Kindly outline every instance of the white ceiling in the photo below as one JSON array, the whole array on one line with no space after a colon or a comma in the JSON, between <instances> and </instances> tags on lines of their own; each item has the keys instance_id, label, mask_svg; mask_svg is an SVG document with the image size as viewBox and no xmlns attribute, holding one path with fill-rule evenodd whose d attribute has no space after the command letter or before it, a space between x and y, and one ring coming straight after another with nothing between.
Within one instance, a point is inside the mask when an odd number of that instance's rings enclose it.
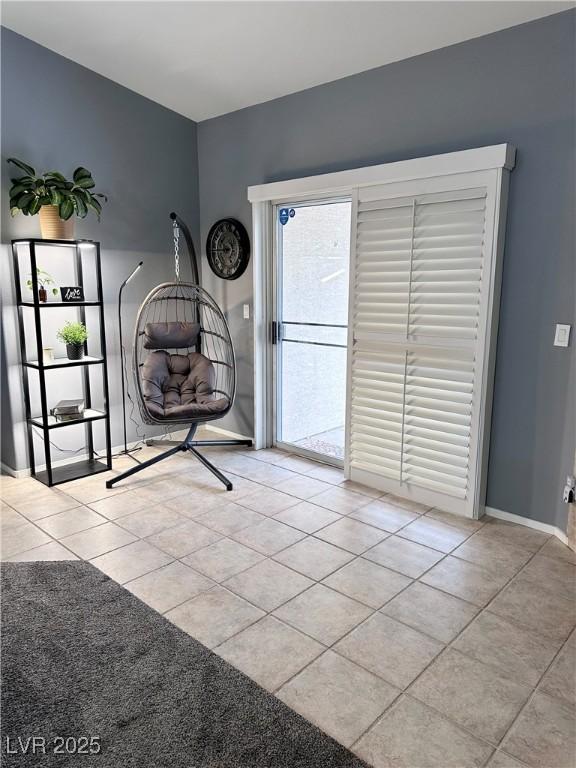
<instances>
[{"instance_id":1,"label":"white ceiling","mask_svg":"<svg viewBox=\"0 0 576 768\"><path fill-rule=\"evenodd\" d=\"M127 1L19 1L2 2L2 23L9 28L149 98L197 121L226 113L333 80L574 7L572 2L475 2L363 2L357 1L255 2Z\"/></svg>"}]
</instances>

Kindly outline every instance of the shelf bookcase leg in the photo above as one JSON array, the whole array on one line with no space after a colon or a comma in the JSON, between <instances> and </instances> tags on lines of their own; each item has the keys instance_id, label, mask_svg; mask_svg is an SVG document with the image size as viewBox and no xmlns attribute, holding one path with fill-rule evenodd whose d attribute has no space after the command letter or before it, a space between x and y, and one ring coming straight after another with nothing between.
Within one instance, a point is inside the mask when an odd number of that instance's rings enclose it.
<instances>
[{"instance_id":1,"label":"shelf bookcase leg","mask_svg":"<svg viewBox=\"0 0 576 768\"><path fill-rule=\"evenodd\" d=\"M105 320L104 311L104 302L101 271L101 262L100 243L96 243L96 263L97 293L99 304L100 337L101 343L101 356L103 360L103 385L104 411L106 414L105 424L106 440L107 464L108 469L112 469L112 457L110 415L110 404L108 378Z\"/></svg>"},{"instance_id":2,"label":"shelf bookcase leg","mask_svg":"<svg viewBox=\"0 0 576 768\"><path fill-rule=\"evenodd\" d=\"M90 379L90 372L86 365L82 370L83 382L83 392L85 404L85 408L90 409L92 405ZM93 461L94 457L93 425L91 422L87 422L84 429L89 461ZM77 284L83 287L84 283L83 278L83 269L82 256L78 243L75 246L75 267ZM86 311L84 306L79 306L80 321L86 326ZM84 344L84 354L88 356L88 346L87 341Z\"/></svg>"},{"instance_id":3,"label":"shelf bookcase leg","mask_svg":"<svg viewBox=\"0 0 576 768\"><path fill-rule=\"evenodd\" d=\"M43 345L41 316L39 302L39 289L37 275L36 248L35 243L31 242L29 247L30 249L30 256L31 276L34 306L35 326L35 330L37 350L37 361L43 360ZM39 382L41 402L41 406L43 418L43 435L46 469L49 487L53 485L53 474L52 469L51 454L48 425L48 412L45 371L43 365L39 365Z\"/></svg>"},{"instance_id":4,"label":"shelf bookcase leg","mask_svg":"<svg viewBox=\"0 0 576 768\"><path fill-rule=\"evenodd\" d=\"M18 246L13 243L12 246L13 258L14 276L16 288L16 296L18 308L18 322L20 346L20 357L21 363L27 360L27 352L25 331L23 315L20 268ZM33 477L36 475L35 462L35 456L32 426L30 422L31 416L29 379L28 374L28 369L23 366L23 388L27 434L28 451L30 470Z\"/></svg>"}]
</instances>

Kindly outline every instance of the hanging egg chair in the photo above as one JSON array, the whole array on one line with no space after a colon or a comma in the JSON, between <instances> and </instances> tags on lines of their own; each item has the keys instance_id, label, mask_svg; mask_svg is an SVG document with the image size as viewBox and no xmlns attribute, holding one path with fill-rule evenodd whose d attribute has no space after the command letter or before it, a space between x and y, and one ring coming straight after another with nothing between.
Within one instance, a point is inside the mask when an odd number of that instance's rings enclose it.
<instances>
[{"instance_id":1,"label":"hanging egg chair","mask_svg":"<svg viewBox=\"0 0 576 768\"><path fill-rule=\"evenodd\" d=\"M210 295L199 286L188 283L166 283L158 286L149 293L139 311L135 331L133 351L133 369L136 385L137 400L143 422L150 424L177 424L191 420L209 421L223 417L232 407L235 391L235 363L233 346L224 316Z\"/></svg>"},{"instance_id":2,"label":"hanging egg chair","mask_svg":"<svg viewBox=\"0 0 576 768\"><path fill-rule=\"evenodd\" d=\"M233 406L236 386L236 369L233 345L224 314L215 301L199 284L199 276L194 245L187 227L177 215L172 212L175 262L175 281L158 285L146 297L139 310L135 326L132 363L137 401L143 423L154 425L188 425L189 430L185 440L169 450L122 473L106 483L108 489L127 477L180 451L190 451L231 491L232 484L197 448L203 446L253 445L250 440L224 440L194 441L197 426L224 417ZM184 233L191 264L192 282L181 282L180 277L179 240L180 229Z\"/></svg>"}]
</instances>

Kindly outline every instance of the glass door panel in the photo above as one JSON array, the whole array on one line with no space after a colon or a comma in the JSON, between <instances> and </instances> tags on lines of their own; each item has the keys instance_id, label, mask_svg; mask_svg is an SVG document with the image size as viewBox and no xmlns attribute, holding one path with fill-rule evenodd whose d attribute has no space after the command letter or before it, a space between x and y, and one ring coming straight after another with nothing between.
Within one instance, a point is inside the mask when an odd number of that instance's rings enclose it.
<instances>
[{"instance_id":1,"label":"glass door panel","mask_svg":"<svg viewBox=\"0 0 576 768\"><path fill-rule=\"evenodd\" d=\"M344 425L345 421L347 340L351 202L345 200L277 207L277 297L276 418L276 443L285 444L296 452L317 454L337 462L344 458Z\"/></svg>"}]
</instances>

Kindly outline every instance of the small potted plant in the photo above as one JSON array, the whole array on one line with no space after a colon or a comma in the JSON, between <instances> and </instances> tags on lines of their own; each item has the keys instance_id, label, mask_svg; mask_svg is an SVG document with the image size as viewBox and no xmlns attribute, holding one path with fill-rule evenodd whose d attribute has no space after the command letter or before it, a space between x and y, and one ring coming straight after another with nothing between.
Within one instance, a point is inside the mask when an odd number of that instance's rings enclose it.
<instances>
[{"instance_id":1,"label":"small potted plant","mask_svg":"<svg viewBox=\"0 0 576 768\"><path fill-rule=\"evenodd\" d=\"M83 219L88 213L92 208L100 219L101 204L97 198L107 199L105 195L90 191L96 186L89 170L79 166L73 173L73 180L69 181L58 171L49 171L38 176L33 167L15 158L8 158L7 162L14 165L24 172L23 176L11 178L12 186L9 193L11 216L21 211L24 215L35 215L39 213L42 239L74 239L74 224L73 215Z\"/></svg>"},{"instance_id":2,"label":"small potted plant","mask_svg":"<svg viewBox=\"0 0 576 768\"><path fill-rule=\"evenodd\" d=\"M38 297L40 302L45 303L47 302L47 293L46 286L55 286L55 282L51 275L39 267L36 270L37 275L38 291ZM29 274L26 284L27 287L31 292L33 288L32 275ZM58 296L58 288L56 287L49 288L53 296Z\"/></svg>"},{"instance_id":3,"label":"small potted plant","mask_svg":"<svg viewBox=\"0 0 576 768\"><path fill-rule=\"evenodd\" d=\"M67 357L71 360L79 360L83 358L84 354L84 345L88 337L87 329L83 323L79 322L73 322L69 321L57 332L57 338L66 344Z\"/></svg>"}]
</instances>

